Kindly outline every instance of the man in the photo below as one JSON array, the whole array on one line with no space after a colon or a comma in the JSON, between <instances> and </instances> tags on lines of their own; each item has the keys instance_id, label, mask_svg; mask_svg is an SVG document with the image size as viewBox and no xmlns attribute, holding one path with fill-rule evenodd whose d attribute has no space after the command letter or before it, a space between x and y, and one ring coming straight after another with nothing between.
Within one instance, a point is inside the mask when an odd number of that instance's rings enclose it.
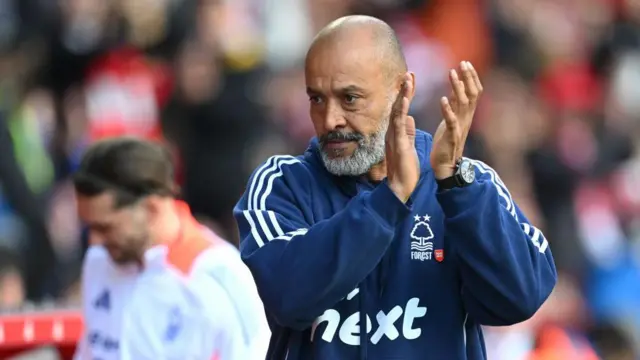
<instances>
[{"instance_id":1,"label":"man","mask_svg":"<svg viewBox=\"0 0 640 360\"><path fill-rule=\"evenodd\" d=\"M486 359L481 325L511 325L531 317L549 295L556 281L556 271L547 241L516 206L500 178L484 163L461 157L482 84L472 66L466 61L450 72L451 96L440 101L444 119L433 137L415 129L414 119L407 115L414 92L414 75L407 71L406 64L394 32L381 20L360 15L336 20L319 33L308 52L305 66L311 116L317 135L303 156L274 156L255 171L234 212L239 224L242 257L254 276L273 331L267 359L307 360L360 359Z\"/></svg>"},{"instance_id":2,"label":"man","mask_svg":"<svg viewBox=\"0 0 640 360\"><path fill-rule=\"evenodd\" d=\"M85 258L82 283L85 332L76 354L76 359L154 360L158 359L239 360L264 357L270 334L263 307L250 274L239 258L237 250L195 221L186 204L174 199L175 188L170 157L167 151L154 143L131 138L113 138L96 143L85 154L74 180L80 217L90 230L90 247Z\"/></svg>"}]
</instances>

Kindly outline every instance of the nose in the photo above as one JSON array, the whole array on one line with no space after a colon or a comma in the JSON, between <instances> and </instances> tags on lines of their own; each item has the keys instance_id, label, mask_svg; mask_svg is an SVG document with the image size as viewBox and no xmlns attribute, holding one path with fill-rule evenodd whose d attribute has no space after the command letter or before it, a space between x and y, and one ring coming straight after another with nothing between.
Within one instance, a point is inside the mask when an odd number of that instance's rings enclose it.
<instances>
[{"instance_id":1,"label":"nose","mask_svg":"<svg viewBox=\"0 0 640 360\"><path fill-rule=\"evenodd\" d=\"M325 108L323 119L323 123L326 131L332 131L346 127L347 123L342 107L330 101Z\"/></svg>"}]
</instances>

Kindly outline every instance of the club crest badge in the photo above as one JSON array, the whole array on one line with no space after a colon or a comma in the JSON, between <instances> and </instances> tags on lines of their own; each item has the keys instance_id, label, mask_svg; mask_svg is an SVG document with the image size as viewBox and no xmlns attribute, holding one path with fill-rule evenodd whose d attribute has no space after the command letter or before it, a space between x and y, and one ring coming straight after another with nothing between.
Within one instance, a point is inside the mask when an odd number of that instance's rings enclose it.
<instances>
[{"instance_id":1,"label":"club crest badge","mask_svg":"<svg viewBox=\"0 0 640 360\"><path fill-rule=\"evenodd\" d=\"M411 260L424 261L431 260L433 257L433 244L432 239L434 238L434 234L429 223L430 219L430 215L419 216L421 215L414 215L414 225L410 234L411 240Z\"/></svg>"}]
</instances>

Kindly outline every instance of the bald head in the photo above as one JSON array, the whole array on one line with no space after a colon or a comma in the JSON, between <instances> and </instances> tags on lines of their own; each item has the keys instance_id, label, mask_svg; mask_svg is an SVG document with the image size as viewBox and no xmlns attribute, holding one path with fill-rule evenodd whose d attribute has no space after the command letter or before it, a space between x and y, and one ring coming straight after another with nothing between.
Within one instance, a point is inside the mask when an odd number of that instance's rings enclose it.
<instances>
[{"instance_id":1,"label":"bald head","mask_svg":"<svg viewBox=\"0 0 640 360\"><path fill-rule=\"evenodd\" d=\"M407 72L407 66L400 45L394 32L389 25L378 19L365 16L350 16L336 20L324 28L315 38L305 60L305 76L306 88L310 103L310 115L319 140L320 152L325 166L330 173L340 176L359 176L368 172L383 161L385 153L385 138L393 106L408 73L414 83L414 75Z\"/></svg>"},{"instance_id":2,"label":"bald head","mask_svg":"<svg viewBox=\"0 0 640 360\"><path fill-rule=\"evenodd\" d=\"M338 43L349 44L352 49L361 52L366 52L370 51L373 58L378 61L388 75L402 74L407 71L407 66L401 45L394 30L385 22L381 20L370 16L357 15L343 17L333 21L321 30L314 39L307 55L310 56L317 48Z\"/></svg>"}]
</instances>

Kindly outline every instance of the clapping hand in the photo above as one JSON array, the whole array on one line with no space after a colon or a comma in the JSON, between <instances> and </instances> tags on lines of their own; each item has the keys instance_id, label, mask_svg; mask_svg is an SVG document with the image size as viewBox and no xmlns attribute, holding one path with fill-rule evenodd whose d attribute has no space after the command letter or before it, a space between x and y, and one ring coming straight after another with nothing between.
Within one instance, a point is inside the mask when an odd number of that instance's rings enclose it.
<instances>
[{"instance_id":1,"label":"clapping hand","mask_svg":"<svg viewBox=\"0 0 640 360\"><path fill-rule=\"evenodd\" d=\"M406 202L416 187L420 176L420 167L417 153L415 147L416 128L414 119L408 115L410 100L413 95L413 75L407 72L402 79L402 85L392 109L390 120L389 128L387 132L385 141L386 147L386 154L387 176L389 187L401 201Z\"/></svg>"},{"instance_id":2,"label":"clapping hand","mask_svg":"<svg viewBox=\"0 0 640 360\"><path fill-rule=\"evenodd\" d=\"M454 175L456 162L462 157L465 143L470 129L479 98L483 89L477 73L470 62L464 61L460 63L459 69L452 69L449 73L449 78L452 90L449 97L442 97L440 102L443 119L439 125L434 136L433 146L431 151L430 160L436 179L444 179Z\"/></svg>"}]
</instances>

